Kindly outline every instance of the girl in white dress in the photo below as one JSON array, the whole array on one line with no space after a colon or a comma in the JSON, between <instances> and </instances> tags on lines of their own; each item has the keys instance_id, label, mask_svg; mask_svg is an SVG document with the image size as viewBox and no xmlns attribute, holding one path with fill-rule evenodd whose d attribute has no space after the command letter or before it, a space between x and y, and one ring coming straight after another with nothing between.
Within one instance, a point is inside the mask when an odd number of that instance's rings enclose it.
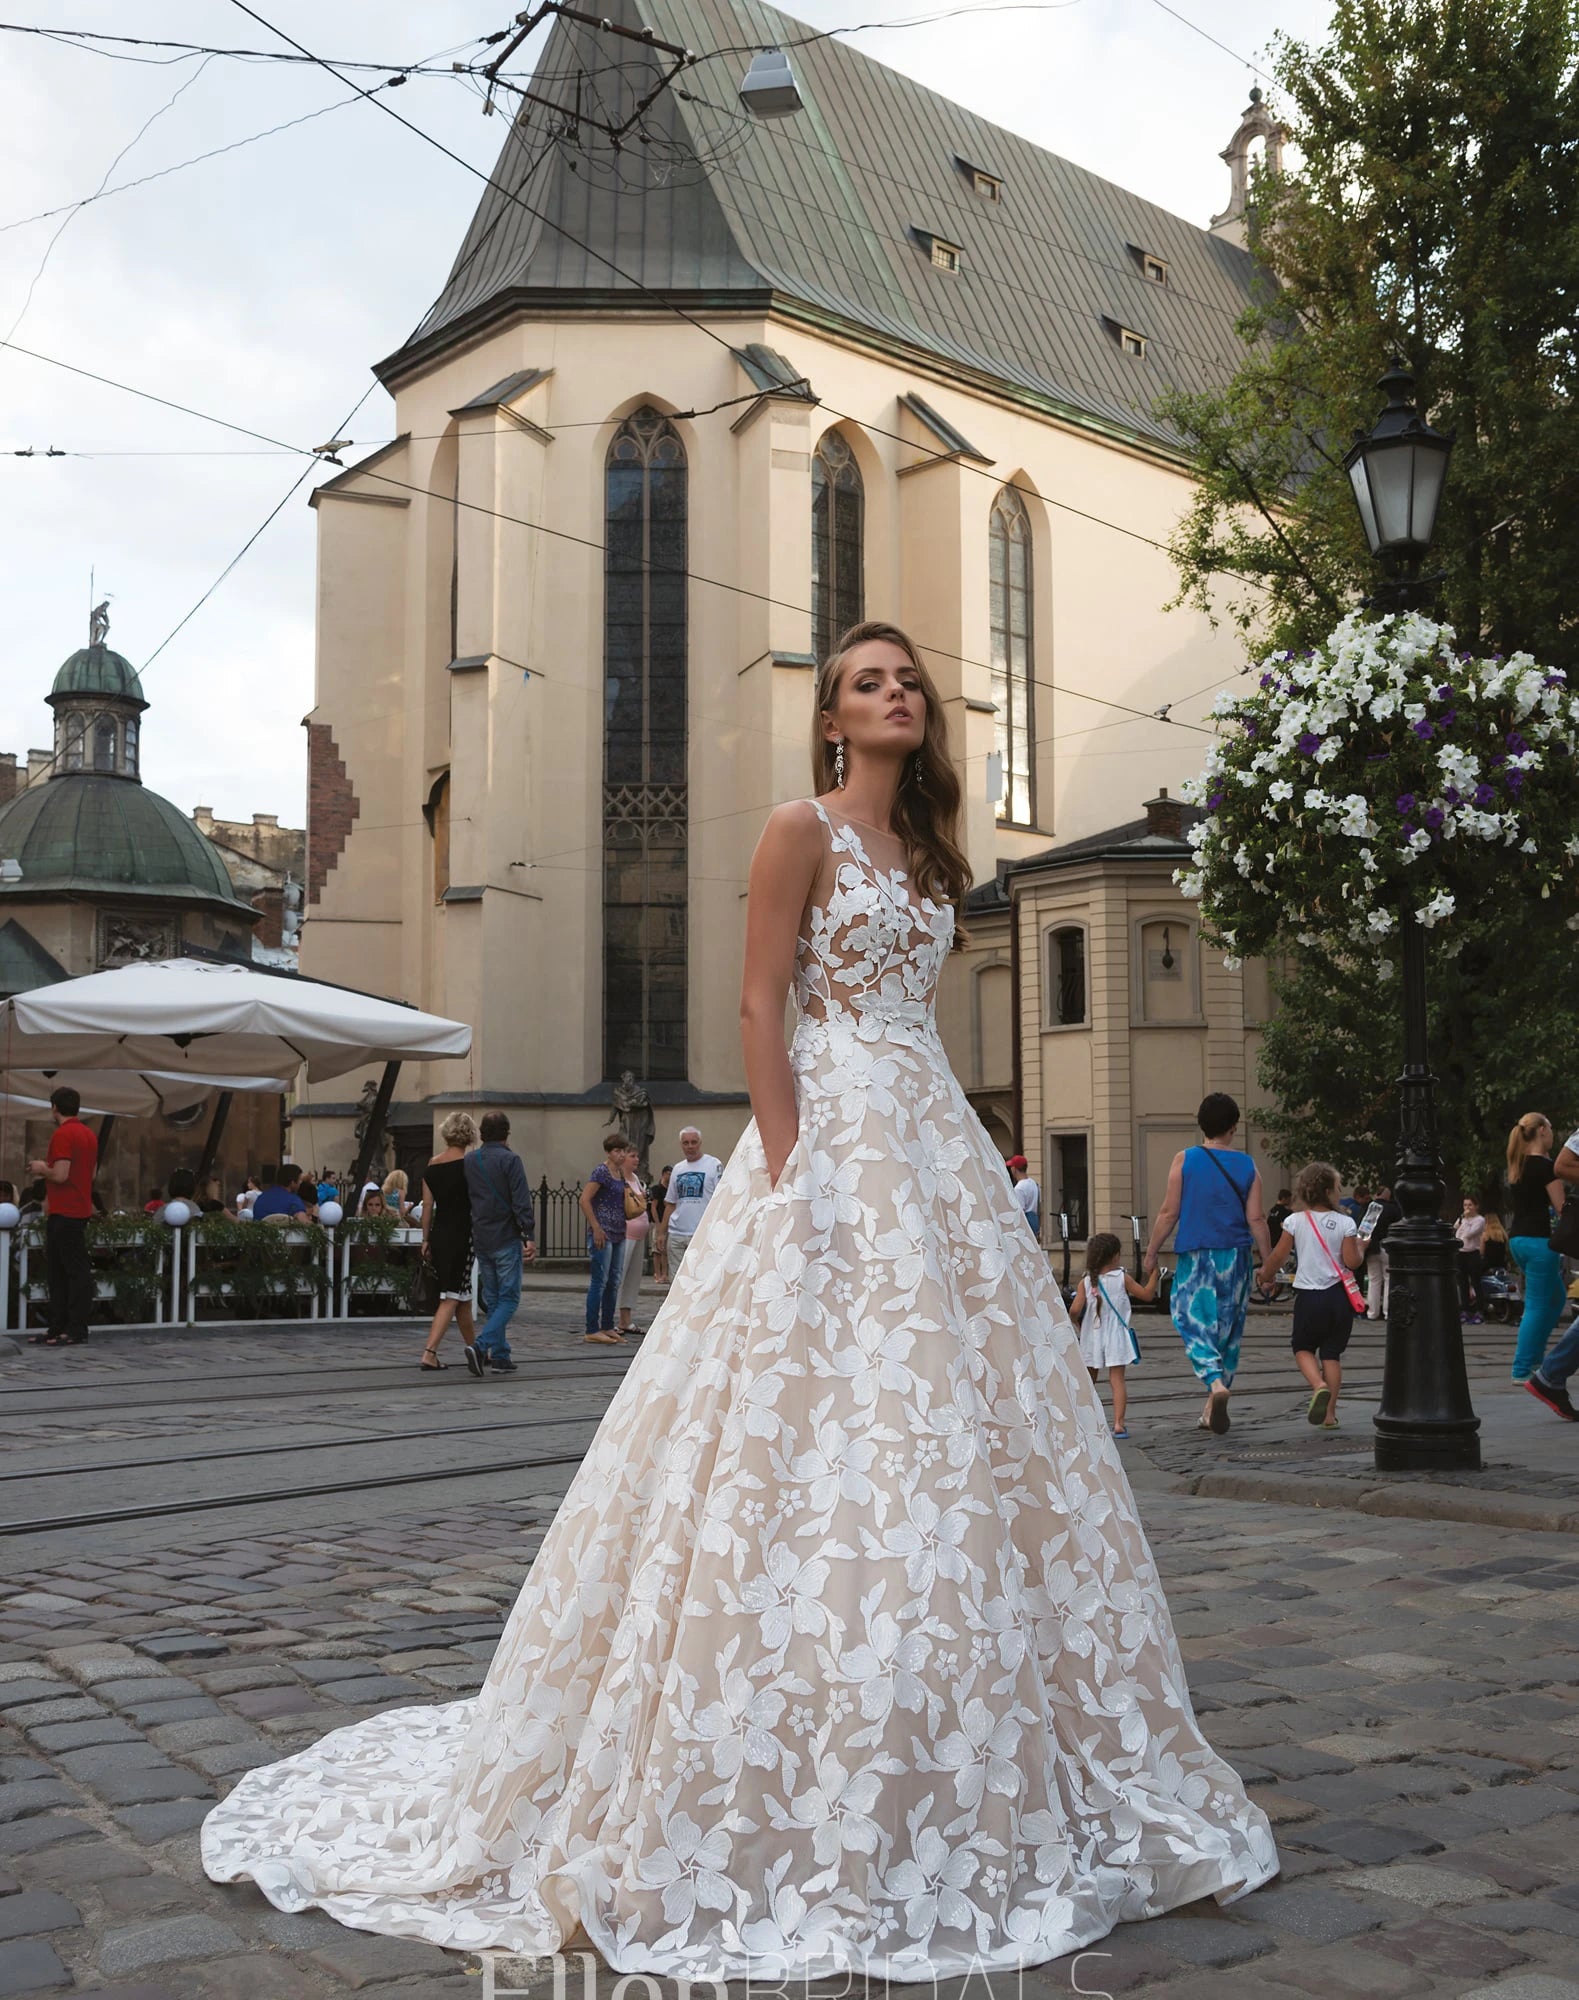
<instances>
[{"instance_id":1,"label":"girl in white dress","mask_svg":"<svg viewBox=\"0 0 1579 2000\"><path fill-rule=\"evenodd\" d=\"M889 626L850 631L817 682L813 797L770 813L751 868L741 1023L754 1117L735 1148L668 1293L548 1531L476 1699L383 1712L240 1780L203 1826L203 1863L218 1881L249 1877L282 1909L322 1908L346 1924L465 1950L551 1954L584 1934L616 1971L705 1980L868 1978L914 1981L1036 1965L1092 1945L1114 1927L1210 1896L1232 1902L1278 1870L1267 1820L1200 1734L1160 1581L1058 1290L993 1145L944 1056L934 1001L970 872L955 837L960 797L943 704L910 640ZM792 982L800 1020L786 1051L782 1015Z\"/></svg>"},{"instance_id":2,"label":"girl in white dress","mask_svg":"<svg viewBox=\"0 0 1579 2000\"><path fill-rule=\"evenodd\" d=\"M1128 1438L1126 1368L1141 1361L1139 1345L1132 1325L1129 1300L1149 1301L1156 1296L1161 1270L1155 1271L1145 1284L1138 1283L1123 1269L1121 1240L1111 1233L1096 1233L1087 1242L1087 1269L1074 1298L1071 1314L1080 1323L1079 1348L1094 1385L1101 1370L1107 1371L1113 1404L1113 1437Z\"/></svg>"}]
</instances>

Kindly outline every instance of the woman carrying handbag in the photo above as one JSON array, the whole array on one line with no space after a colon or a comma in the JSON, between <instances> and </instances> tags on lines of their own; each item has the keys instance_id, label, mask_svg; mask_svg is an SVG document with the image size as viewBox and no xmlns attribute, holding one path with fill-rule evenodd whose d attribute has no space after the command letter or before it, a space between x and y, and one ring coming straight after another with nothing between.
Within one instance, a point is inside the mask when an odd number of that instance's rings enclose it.
<instances>
[{"instance_id":1,"label":"woman carrying handbag","mask_svg":"<svg viewBox=\"0 0 1579 2000\"><path fill-rule=\"evenodd\" d=\"M617 1296L618 1331L622 1335L643 1336L645 1328L634 1325L633 1316L639 1297L650 1218L648 1192L640 1178L633 1148L627 1155L624 1196L626 1224L625 1247Z\"/></svg>"}]
</instances>

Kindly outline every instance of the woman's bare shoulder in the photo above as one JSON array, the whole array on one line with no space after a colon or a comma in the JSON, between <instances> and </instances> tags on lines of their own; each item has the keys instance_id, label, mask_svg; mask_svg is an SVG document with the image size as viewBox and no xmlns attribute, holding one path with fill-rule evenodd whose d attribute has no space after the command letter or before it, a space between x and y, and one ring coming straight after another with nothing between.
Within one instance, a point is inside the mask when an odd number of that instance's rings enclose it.
<instances>
[{"instance_id":1,"label":"woman's bare shoulder","mask_svg":"<svg viewBox=\"0 0 1579 2000\"><path fill-rule=\"evenodd\" d=\"M824 837L824 825L816 803L808 798L782 802L772 809L764 825L757 847L757 856L765 856L777 863L814 865L821 855Z\"/></svg>"}]
</instances>

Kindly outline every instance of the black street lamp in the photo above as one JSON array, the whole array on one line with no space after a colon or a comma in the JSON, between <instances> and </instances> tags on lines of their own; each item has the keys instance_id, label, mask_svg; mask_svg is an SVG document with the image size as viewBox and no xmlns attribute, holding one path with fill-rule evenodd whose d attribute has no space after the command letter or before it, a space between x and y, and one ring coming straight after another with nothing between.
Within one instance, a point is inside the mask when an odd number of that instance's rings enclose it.
<instances>
[{"instance_id":1,"label":"black street lamp","mask_svg":"<svg viewBox=\"0 0 1579 2000\"><path fill-rule=\"evenodd\" d=\"M1407 906L1399 910L1404 1018L1404 1067L1400 1082L1400 1151L1394 1194L1405 1214L1386 1237L1390 1284L1382 1399L1375 1421L1375 1468L1383 1472L1480 1469L1479 1424L1470 1400L1460 1321L1457 1243L1442 1215L1444 1197L1433 1076L1428 1061L1425 929ZM1431 542L1453 439L1427 425L1412 405L1413 378L1396 360L1378 384L1389 401L1371 432L1358 436L1345 461L1370 550L1384 568L1384 579L1368 607L1377 615L1423 607L1431 601L1435 582L1419 573Z\"/></svg>"}]
</instances>

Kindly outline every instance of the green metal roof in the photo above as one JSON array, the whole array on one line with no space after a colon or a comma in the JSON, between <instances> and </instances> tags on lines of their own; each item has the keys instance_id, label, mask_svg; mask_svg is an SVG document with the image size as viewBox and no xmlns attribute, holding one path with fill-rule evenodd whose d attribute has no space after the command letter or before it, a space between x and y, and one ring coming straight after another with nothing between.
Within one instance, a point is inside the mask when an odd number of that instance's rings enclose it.
<instances>
[{"instance_id":1,"label":"green metal roof","mask_svg":"<svg viewBox=\"0 0 1579 2000\"><path fill-rule=\"evenodd\" d=\"M616 153L585 117L625 118L669 61L657 53L639 60L597 27L559 18L544 45L533 88L564 108L528 104L511 132L445 287L415 337L379 371L395 377L493 323L563 308L629 310L636 284L691 309L768 309L927 355L1077 419L1168 446L1178 442L1152 413L1163 389L1216 387L1234 370L1241 349L1233 322L1248 302L1257 269L1248 252L926 89L833 36L802 43L809 30L760 0L611 0L598 14L703 54L653 104ZM769 121L746 114L736 94L753 46L786 46L805 103L801 112ZM1002 183L997 201L975 192L964 163L984 163ZM927 245L937 238L959 247L958 271L934 268ZM1145 354L1125 353L1117 329L1145 335ZM1145 254L1166 266L1166 284L1145 277ZM549 136L580 108L573 138Z\"/></svg>"},{"instance_id":2,"label":"green metal roof","mask_svg":"<svg viewBox=\"0 0 1579 2000\"><path fill-rule=\"evenodd\" d=\"M73 695L109 695L131 700L147 707L137 672L128 659L102 643L80 649L69 656L59 669L52 687L50 699Z\"/></svg>"},{"instance_id":3,"label":"green metal roof","mask_svg":"<svg viewBox=\"0 0 1579 2000\"><path fill-rule=\"evenodd\" d=\"M0 882L0 900L80 893L98 898L120 894L166 901L223 904L227 914L256 918L256 912L238 899L217 849L173 804L134 781L110 776L72 773L30 786L0 811L0 859L16 858L23 870L19 882Z\"/></svg>"}]
</instances>

